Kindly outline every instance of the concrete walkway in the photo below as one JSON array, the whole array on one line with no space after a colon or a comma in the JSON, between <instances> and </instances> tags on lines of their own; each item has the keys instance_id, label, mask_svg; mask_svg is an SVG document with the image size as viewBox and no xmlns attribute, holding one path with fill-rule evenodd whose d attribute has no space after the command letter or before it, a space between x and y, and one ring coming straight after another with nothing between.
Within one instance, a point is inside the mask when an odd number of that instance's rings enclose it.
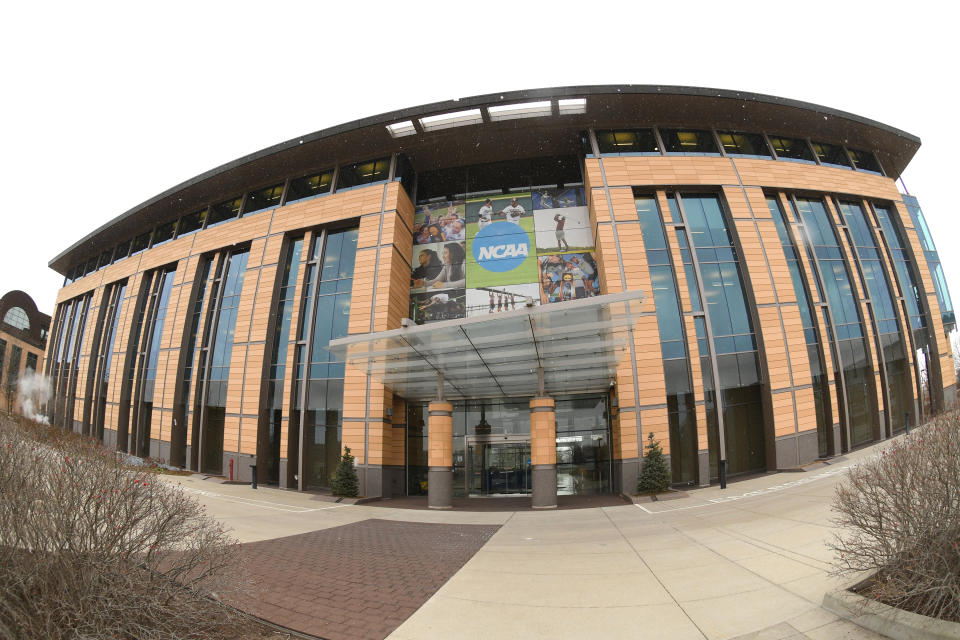
<instances>
[{"instance_id":1,"label":"concrete walkway","mask_svg":"<svg viewBox=\"0 0 960 640\"><path fill-rule=\"evenodd\" d=\"M715 487L690 491L685 498L643 504L548 512L431 511L331 504L314 496L270 489L218 484L197 476L173 479L195 495L244 542L294 535L373 519L453 525L474 524L503 525L481 549L389 637L394 638L474 638L502 636L544 638L615 637L685 639L865 639L878 637L820 608L823 593L838 587L841 582L828 576L832 554L825 544L834 534L829 507L835 487L851 465L875 453L880 445L804 472L766 475L728 485L725 491Z\"/></svg>"}]
</instances>

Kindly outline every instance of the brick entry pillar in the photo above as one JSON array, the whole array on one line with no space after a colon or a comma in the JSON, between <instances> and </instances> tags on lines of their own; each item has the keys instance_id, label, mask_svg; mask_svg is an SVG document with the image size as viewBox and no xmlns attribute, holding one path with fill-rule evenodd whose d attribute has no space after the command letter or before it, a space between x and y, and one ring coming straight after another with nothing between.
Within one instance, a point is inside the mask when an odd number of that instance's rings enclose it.
<instances>
[{"instance_id":1,"label":"brick entry pillar","mask_svg":"<svg viewBox=\"0 0 960 640\"><path fill-rule=\"evenodd\" d=\"M534 397L530 402L530 419L532 478L532 509L551 509L557 507L556 427L555 416L555 403L553 397Z\"/></svg>"},{"instance_id":2,"label":"brick entry pillar","mask_svg":"<svg viewBox=\"0 0 960 640\"><path fill-rule=\"evenodd\" d=\"M450 509L452 505L452 489L453 467L452 444L452 413L453 407L451 403L437 400L428 404L428 507L434 509Z\"/></svg>"}]
</instances>

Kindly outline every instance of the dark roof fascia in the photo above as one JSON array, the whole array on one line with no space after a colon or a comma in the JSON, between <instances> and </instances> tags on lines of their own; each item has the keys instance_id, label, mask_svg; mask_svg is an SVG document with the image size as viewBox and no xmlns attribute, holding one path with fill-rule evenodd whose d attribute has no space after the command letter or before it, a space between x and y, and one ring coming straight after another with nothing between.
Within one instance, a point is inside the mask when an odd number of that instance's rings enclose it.
<instances>
[{"instance_id":1,"label":"dark roof fascia","mask_svg":"<svg viewBox=\"0 0 960 640\"><path fill-rule=\"evenodd\" d=\"M323 129L270 146L216 167L183 182L139 204L102 225L76 242L49 261L48 265L51 269L66 256L120 222L142 210L185 189L245 165L305 144L368 127L453 111L493 105L521 100L625 94L671 95L738 100L770 104L820 113L830 117L845 119L893 134L919 146L921 142L917 136L874 120L843 111L807 102L763 94L723 89L668 85L584 85L507 91L436 102L375 115Z\"/></svg>"}]
</instances>

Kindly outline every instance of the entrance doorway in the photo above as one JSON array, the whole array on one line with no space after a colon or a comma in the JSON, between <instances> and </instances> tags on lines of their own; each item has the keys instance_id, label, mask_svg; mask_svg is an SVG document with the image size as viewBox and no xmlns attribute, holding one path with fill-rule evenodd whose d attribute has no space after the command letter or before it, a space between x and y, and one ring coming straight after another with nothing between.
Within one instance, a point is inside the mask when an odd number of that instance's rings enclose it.
<instances>
[{"instance_id":1,"label":"entrance doorway","mask_svg":"<svg viewBox=\"0 0 960 640\"><path fill-rule=\"evenodd\" d=\"M525 438L499 436L493 437L474 436L467 438L466 474L467 482L467 492L469 496L522 496L531 494L531 464L530 441Z\"/></svg>"}]
</instances>

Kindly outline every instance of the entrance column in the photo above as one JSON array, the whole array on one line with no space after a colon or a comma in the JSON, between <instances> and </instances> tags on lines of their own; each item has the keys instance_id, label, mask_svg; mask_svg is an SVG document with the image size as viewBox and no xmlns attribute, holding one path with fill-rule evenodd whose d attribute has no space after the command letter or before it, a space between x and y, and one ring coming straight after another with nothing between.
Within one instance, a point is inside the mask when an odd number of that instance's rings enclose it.
<instances>
[{"instance_id":1,"label":"entrance column","mask_svg":"<svg viewBox=\"0 0 960 640\"><path fill-rule=\"evenodd\" d=\"M453 456L452 451L452 420L453 404L442 400L436 400L429 403L428 414L428 507L432 509L452 509Z\"/></svg>"},{"instance_id":2,"label":"entrance column","mask_svg":"<svg viewBox=\"0 0 960 640\"><path fill-rule=\"evenodd\" d=\"M538 395L530 401L530 423L532 474L532 509L552 509L557 507L556 424L554 398Z\"/></svg>"}]
</instances>

